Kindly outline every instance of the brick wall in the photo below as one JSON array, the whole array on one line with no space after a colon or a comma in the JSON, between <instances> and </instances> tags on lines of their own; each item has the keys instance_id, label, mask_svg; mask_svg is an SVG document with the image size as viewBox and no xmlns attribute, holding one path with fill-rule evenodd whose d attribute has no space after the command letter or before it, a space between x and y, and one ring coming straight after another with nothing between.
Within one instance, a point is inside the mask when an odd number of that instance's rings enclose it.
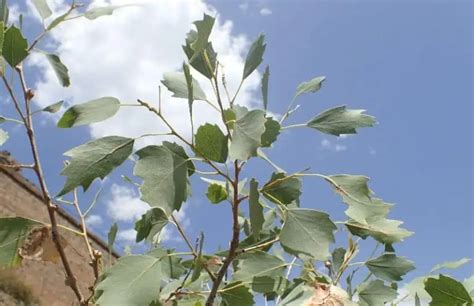
<instances>
[{"instance_id":1,"label":"brick wall","mask_svg":"<svg viewBox=\"0 0 474 306\"><path fill-rule=\"evenodd\" d=\"M23 260L23 265L12 272L31 289L34 296L38 298L43 306L52 306L75 305L75 297L71 289L64 284L65 278L61 262L56 263L28 260ZM47 210L36 187L29 182L17 171L0 167L0 216L19 216L33 219L49 223ZM89 258L83 238L69 231L61 230L61 234L67 241L66 253L84 295L89 295L88 287L93 281L92 269L89 265ZM58 214L58 223L80 231L79 224L75 218L61 210ZM91 240L93 248L98 250L104 254L104 261L106 261L107 248L106 244L91 233L89 236ZM115 259L118 254L114 254Z\"/></svg>"}]
</instances>

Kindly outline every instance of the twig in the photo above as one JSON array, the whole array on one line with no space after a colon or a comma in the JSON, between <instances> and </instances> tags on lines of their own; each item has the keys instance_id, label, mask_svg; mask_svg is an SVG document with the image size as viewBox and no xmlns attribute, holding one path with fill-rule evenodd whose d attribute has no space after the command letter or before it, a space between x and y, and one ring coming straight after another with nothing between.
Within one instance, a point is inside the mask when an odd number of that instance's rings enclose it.
<instances>
[{"instance_id":1,"label":"twig","mask_svg":"<svg viewBox=\"0 0 474 306\"><path fill-rule=\"evenodd\" d=\"M22 68L18 66L16 69L20 78L24 95L26 108L26 116L23 116L9 85L7 87L19 114L24 120L30 145L30 147L34 161L34 170L38 180L42 194L44 203L46 204L48 213L51 223L51 227L52 239L59 254L65 270L66 276L66 282L74 292L81 305L87 305L87 304L77 283L77 280L72 270L60 238L58 230L58 226L55 213L56 213L57 207L53 202L48 190L41 165L39 153L36 141L31 113L30 103L33 96L30 90L27 88ZM7 83L4 77L2 77L5 83Z\"/></svg>"},{"instance_id":2,"label":"twig","mask_svg":"<svg viewBox=\"0 0 474 306\"><path fill-rule=\"evenodd\" d=\"M254 246L238 250L236 252L237 255L244 253L250 252L255 250L260 249L273 244L274 243L279 241L279 237L277 237L271 240Z\"/></svg>"},{"instance_id":3,"label":"twig","mask_svg":"<svg viewBox=\"0 0 474 306\"><path fill-rule=\"evenodd\" d=\"M34 164L0 164L0 168L8 168L19 169L23 168L28 169L34 169Z\"/></svg>"}]
</instances>

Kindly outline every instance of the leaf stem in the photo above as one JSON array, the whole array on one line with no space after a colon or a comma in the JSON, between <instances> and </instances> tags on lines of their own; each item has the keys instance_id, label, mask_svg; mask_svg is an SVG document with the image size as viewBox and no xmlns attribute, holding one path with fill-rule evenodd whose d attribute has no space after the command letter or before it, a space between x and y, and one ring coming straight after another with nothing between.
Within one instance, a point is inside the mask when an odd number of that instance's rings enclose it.
<instances>
[{"instance_id":1,"label":"leaf stem","mask_svg":"<svg viewBox=\"0 0 474 306\"><path fill-rule=\"evenodd\" d=\"M306 127L307 127L307 124L305 123L301 123L303 124L295 124L281 127L282 130L290 129L291 128Z\"/></svg>"}]
</instances>

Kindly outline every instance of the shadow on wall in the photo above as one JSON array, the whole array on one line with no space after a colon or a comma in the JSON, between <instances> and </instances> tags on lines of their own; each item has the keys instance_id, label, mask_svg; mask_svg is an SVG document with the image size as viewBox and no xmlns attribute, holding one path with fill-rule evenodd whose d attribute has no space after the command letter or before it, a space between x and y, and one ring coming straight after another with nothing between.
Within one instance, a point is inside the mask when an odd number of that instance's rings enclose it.
<instances>
[{"instance_id":1,"label":"shadow on wall","mask_svg":"<svg viewBox=\"0 0 474 306\"><path fill-rule=\"evenodd\" d=\"M0 305L23 306L39 306L41 305L39 301L33 294L31 288L21 281L15 274L8 270L0 269Z\"/></svg>"}]
</instances>

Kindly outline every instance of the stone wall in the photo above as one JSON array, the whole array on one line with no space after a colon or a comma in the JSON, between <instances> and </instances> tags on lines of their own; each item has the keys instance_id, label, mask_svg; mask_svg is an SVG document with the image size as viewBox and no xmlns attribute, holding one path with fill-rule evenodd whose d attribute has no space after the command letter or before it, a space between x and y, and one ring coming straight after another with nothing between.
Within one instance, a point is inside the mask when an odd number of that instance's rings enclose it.
<instances>
[{"instance_id":1,"label":"stone wall","mask_svg":"<svg viewBox=\"0 0 474 306\"><path fill-rule=\"evenodd\" d=\"M52 306L75 305L75 296L70 288L65 285L65 276L61 262L56 263L28 260L23 260L22 266L11 271L0 271L0 273L12 273L26 285L38 299L43 306ZM50 223L45 205L41 200L41 196L36 187L24 178L19 171L0 167L0 216L20 216ZM88 263L90 261L83 238L69 231L61 230L61 235L67 242L66 253L79 284L83 294L88 296L90 292L88 288L93 282L93 272ZM73 229L80 231L80 226L76 219L63 210L59 210L57 215L58 223ZM93 234L89 234L93 248L98 250L104 254L104 265L107 265L107 245ZM4 164L7 159L0 154L0 162ZM114 258L119 257L114 252Z\"/></svg>"}]
</instances>

